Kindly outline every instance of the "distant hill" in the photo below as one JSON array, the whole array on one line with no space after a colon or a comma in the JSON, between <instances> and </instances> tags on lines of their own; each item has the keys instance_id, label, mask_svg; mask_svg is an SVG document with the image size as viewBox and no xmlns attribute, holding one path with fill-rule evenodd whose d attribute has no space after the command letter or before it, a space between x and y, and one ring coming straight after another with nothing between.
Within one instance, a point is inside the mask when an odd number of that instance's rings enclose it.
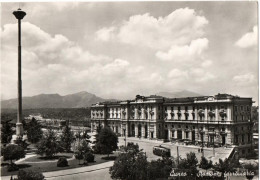
<instances>
[{"instance_id":1,"label":"distant hill","mask_svg":"<svg viewBox=\"0 0 260 180\"><path fill-rule=\"evenodd\" d=\"M193 92L185 90L181 91L175 92L162 92L156 93L156 95L170 98L175 98L188 97L192 97L203 96L203 95Z\"/></svg>"},{"instance_id":2,"label":"distant hill","mask_svg":"<svg viewBox=\"0 0 260 180\"><path fill-rule=\"evenodd\" d=\"M89 107L93 104L98 102L109 101L115 101L117 100L109 99L111 100L100 98L102 97L98 97L95 95L84 91L78 93L62 96L58 94L42 94L30 97L23 97L23 109L40 108L72 108ZM1 101L1 108L7 108L16 109L17 107L17 99L9 99L11 100L7 100Z\"/></svg>"}]
</instances>

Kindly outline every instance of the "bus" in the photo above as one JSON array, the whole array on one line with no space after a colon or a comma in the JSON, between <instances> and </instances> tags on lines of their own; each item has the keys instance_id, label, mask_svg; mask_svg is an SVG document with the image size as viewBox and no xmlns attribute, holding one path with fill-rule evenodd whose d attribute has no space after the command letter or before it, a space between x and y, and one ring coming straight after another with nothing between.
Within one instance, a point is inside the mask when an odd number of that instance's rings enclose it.
<instances>
[{"instance_id":1,"label":"bus","mask_svg":"<svg viewBox=\"0 0 260 180\"><path fill-rule=\"evenodd\" d=\"M160 145L158 146L154 146L153 149L153 154L157 155L158 156L163 156L170 157L171 155L171 150L168 148L164 147Z\"/></svg>"}]
</instances>

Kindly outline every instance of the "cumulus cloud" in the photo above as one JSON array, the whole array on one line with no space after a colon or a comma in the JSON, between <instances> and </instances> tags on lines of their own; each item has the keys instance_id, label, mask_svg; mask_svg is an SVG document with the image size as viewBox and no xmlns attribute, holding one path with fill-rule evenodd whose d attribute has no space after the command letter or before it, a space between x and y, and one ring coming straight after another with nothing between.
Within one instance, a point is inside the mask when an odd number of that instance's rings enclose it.
<instances>
[{"instance_id":1,"label":"cumulus cloud","mask_svg":"<svg viewBox=\"0 0 260 180\"><path fill-rule=\"evenodd\" d=\"M154 49L163 49L168 48L174 45L183 45L188 43L192 40L202 36L204 33L204 26L208 24L208 20L203 16L198 15L193 9L185 8L181 8L174 11L168 15L164 17L159 17L157 18L152 16L148 13L141 15L136 15L132 16L126 21L119 25L116 30L112 27L108 28L103 28L97 31L97 35L103 34L105 38L98 38L101 40L107 41L111 37L115 36L119 41L127 44L148 47Z\"/></svg>"},{"instance_id":2,"label":"cumulus cloud","mask_svg":"<svg viewBox=\"0 0 260 180\"><path fill-rule=\"evenodd\" d=\"M24 93L38 91L38 87L42 88L41 92L56 92L60 88L65 88L69 84L76 85L67 88L73 92L77 91L77 85L83 86L79 90L86 89L83 84L87 81L92 82L87 85L92 87L92 91L94 88L95 81L111 81L117 76L119 80L127 71L131 71L130 64L127 60L121 59L116 59L103 55L96 55L84 50L64 36L59 34L54 35L52 36L33 24L24 21L22 30L23 35L22 42L22 62ZM16 93L15 84L16 86L17 68L17 37L17 24L6 24L1 31L1 39L3 43L1 57L2 67L1 65L2 85L2 94L6 97L12 97Z\"/></svg>"},{"instance_id":3,"label":"cumulus cloud","mask_svg":"<svg viewBox=\"0 0 260 180\"><path fill-rule=\"evenodd\" d=\"M206 50L208 47L208 40L205 38L201 39L199 39L193 40L191 41L190 45L179 46L175 45L171 47L169 51L167 52L158 51L156 54L156 55L160 60L167 61L195 61L193 60L201 56L202 52Z\"/></svg>"},{"instance_id":4,"label":"cumulus cloud","mask_svg":"<svg viewBox=\"0 0 260 180\"><path fill-rule=\"evenodd\" d=\"M66 94L84 90L91 92L104 97L108 97L117 94L119 99L129 95L134 96L135 92L140 91L140 84L144 84L148 88L155 88L165 83L164 77L157 72L154 72L147 76L152 70L148 71L141 65L133 65L127 59L119 58L114 58L100 54L94 54L84 49L73 42L63 35L59 34L51 35L35 25L24 21L22 31L22 66L23 96L29 96L42 93L57 93ZM17 71L17 24L6 24L1 31L1 37L3 44L1 48L1 84L2 88L1 95L6 99L16 97Z\"/></svg>"},{"instance_id":5,"label":"cumulus cloud","mask_svg":"<svg viewBox=\"0 0 260 180\"><path fill-rule=\"evenodd\" d=\"M96 32L96 36L97 40L106 41L108 41L114 38L114 34L113 34L115 30L115 27L110 27L108 28L103 28L99 30Z\"/></svg>"},{"instance_id":6,"label":"cumulus cloud","mask_svg":"<svg viewBox=\"0 0 260 180\"><path fill-rule=\"evenodd\" d=\"M254 25L253 30L252 32L249 32L242 36L235 44L237 46L241 48L248 48L254 46L256 46L258 41L258 28L259 27L255 26Z\"/></svg>"}]
</instances>

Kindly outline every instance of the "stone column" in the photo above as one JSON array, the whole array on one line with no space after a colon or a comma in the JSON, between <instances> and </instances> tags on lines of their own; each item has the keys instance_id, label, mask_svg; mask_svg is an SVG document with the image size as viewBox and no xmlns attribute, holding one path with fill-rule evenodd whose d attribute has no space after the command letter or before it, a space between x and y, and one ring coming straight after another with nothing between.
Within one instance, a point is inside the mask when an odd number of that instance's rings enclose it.
<instances>
[{"instance_id":1,"label":"stone column","mask_svg":"<svg viewBox=\"0 0 260 180\"><path fill-rule=\"evenodd\" d=\"M127 122L126 125L126 136L129 137L129 126Z\"/></svg>"},{"instance_id":2,"label":"stone column","mask_svg":"<svg viewBox=\"0 0 260 180\"><path fill-rule=\"evenodd\" d=\"M219 117L218 110L218 106L216 104L215 109L215 120L218 121L218 115Z\"/></svg>"},{"instance_id":3,"label":"stone column","mask_svg":"<svg viewBox=\"0 0 260 180\"><path fill-rule=\"evenodd\" d=\"M168 128L168 140L171 140L171 130L172 129Z\"/></svg>"},{"instance_id":4,"label":"stone column","mask_svg":"<svg viewBox=\"0 0 260 180\"><path fill-rule=\"evenodd\" d=\"M138 126L139 125L135 124L135 137L138 137Z\"/></svg>"},{"instance_id":5,"label":"stone column","mask_svg":"<svg viewBox=\"0 0 260 180\"><path fill-rule=\"evenodd\" d=\"M154 127L154 138L157 138L157 124L155 122Z\"/></svg>"},{"instance_id":6,"label":"stone column","mask_svg":"<svg viewBox=\"0 0 260 180\"><path fill-rule=\"evenodd\" d=\"M158 116L158 113L156 105L154 108L154 113L153 118L156 122L156 120Z\"/></svg>"},{"instance_id":7,"label":"stone column","mask_svg":"<svg viewBox=\"0 0 260 180\"><path fill-rule=\"evenodd\" d=\"M229 105L227 105L227 121L231 121L232 117L231 119L231 106Z\"/></svg>"},{"instance_id":8,"label":"stone column","mask_svg":"<svg viewBox=\"0 0 260 180\"><path fill-rule=\"evenodd\" d=\"M120 131L121 133L121 137L123 137L124 136L123 125L121 122L121 127Z\"/></svg>"},{"instance_id":9,"label":"stone column","mask_svg":"<svg viewBox=\"0 0 260 180\"><path fill-rule=\"evenodd\" d=\"M195 119L197 122L198 118L198 110L196 106L195 108Z\"/></svg>"},{"instance_id":10,"label":"stone column","mask_svg":"<svg viewBox=\"0 0 260 180\"><path fill-rule=\"evenodd\" d=\"M205 115L204 113L205 119L203 120L208 120L208 110L206 105L205 107Z\"/></svg>"},{"instance_id":11,"label":"stone column","mask_svg":"<svg viewBox=\"0 0 260 180\"><path fill-rule=\"evenodd\" d=\"M145 126L146 125L142 124L141 131L141 137L144 138L145 136Z\"/></svg>"}]
</instances>

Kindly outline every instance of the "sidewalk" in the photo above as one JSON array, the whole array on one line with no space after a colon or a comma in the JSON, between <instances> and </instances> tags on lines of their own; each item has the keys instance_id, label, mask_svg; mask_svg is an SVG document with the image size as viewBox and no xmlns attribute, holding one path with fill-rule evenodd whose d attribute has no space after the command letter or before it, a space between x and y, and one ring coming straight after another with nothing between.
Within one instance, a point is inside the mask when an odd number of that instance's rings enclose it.
<instances>
[{"instance_id":1,"label":"sidewalk","mask_svg":"<svg viewBox=\"0 0 260 180\"><path fill-rule=\"evenodd\" d=\"M45 177L45 179L53 179L64 176L73 175L79 174L87 172L90 172L102 169L106 169L112 166L114 162L115 161L110 161L108 162L107 162L100 164L89 166L78 168L69 169L57 171L48 172L44 172L43 174ZM1 176L1 180L10 180L10 178L11 176ZM17 176L12 176L14 177L16 177Z\"/></svg>"}]
</instances>

